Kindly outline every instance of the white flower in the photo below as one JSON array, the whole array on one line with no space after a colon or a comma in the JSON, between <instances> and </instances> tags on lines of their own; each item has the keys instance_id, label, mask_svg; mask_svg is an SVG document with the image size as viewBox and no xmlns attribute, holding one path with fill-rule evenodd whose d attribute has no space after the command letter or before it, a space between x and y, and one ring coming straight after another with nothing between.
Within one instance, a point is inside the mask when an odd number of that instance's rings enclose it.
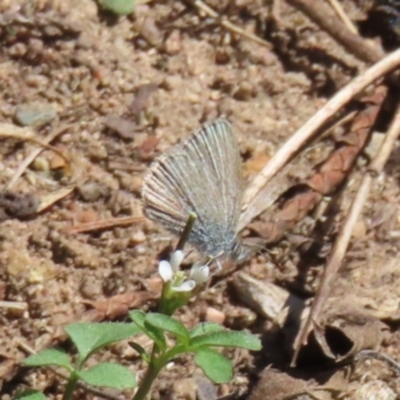
<instances>
[{"instance_id":1,"label":"white flower","mask_svg":"<svg viewBox=\"0 0 400 400\"><path fill-rule=\"evenodd\" d=\"M199 285L207 281L209 277L210 273L210 271L209 266L206 265L194 264L191 269L190 272L190 278L197 284L195 285Z\"/></svg>"},{"instance_id":2,"label":"white flower","mask_svg":"<svg viewBox=\"0 0 400 400\"><path fill-rule=\"evenodd\" d=\"M189 279L185 279L186 277L184 272L180 270L180 266L183 260L184 256L183 252L180 249L172 253L169 261L163 260L159 262L158 269L160 276L165 283L170 282L171 284L170 288L174 291L179 292L190 292L198 285L202 284L209 278L210 272L209 267L206 265L194 264L191 269L189 275Z\"/></svg>"},{"instance_id":3,"label":"white flower","mask_svg":"<svg viewBox=\"0 0 400 400\"><path fill-rule=\"evenodd\" d=\"M184 258L184 255L182 250L175 250L171 255L170 260L170 264L174 272L178 272L179 270L179 268Z\"/></svg>"},{"instance_id":4,"label":"white flower","mask_svg":"<svg viewBox=\"0 0 400 400\"><path fill-rule=\"evenodd\" d=\"M174 271L170 263L171 262L165 261L167 260L163 260L159 262L158 271L163 281L166 282L172 281L172 280L174 276Z\"/></svg>"},{"instance_id":5,"label":"white flower","mask_svg":"<svg viewBox=\"0 0 400 400\"><path fill-rule=\"evenodd\" d=\"M175 275L179 272L180 266L184 258L183 250L176 250L171 254L170 261L163 260L159 262L158 270L160 275L164 282L168 282L172 281Z\"/></svg>"},{"instance_id":6,"label":"white flower","mask_svg":"<svg viewBox=\"0 0 400 400\"><path fill-rule=\"evenodd\" d=\"M195 288L196 284L197 283L193 280L188 280L184 281L176 286L172 285L171 288L173 290L177 292L187 292L191 291Z\"/></svg>"}]
</instances>

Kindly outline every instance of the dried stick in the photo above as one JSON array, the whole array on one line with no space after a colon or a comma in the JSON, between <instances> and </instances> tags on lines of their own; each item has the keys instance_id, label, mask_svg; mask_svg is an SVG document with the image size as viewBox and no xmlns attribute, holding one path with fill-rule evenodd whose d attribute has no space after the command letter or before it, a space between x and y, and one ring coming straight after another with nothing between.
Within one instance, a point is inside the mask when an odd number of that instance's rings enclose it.
<instances>
[{"instance_id":1,"label":"dried stick","mask_svg":"<svg viewBox=\"0 0 400 400\"><path fill-rule=\"evenodd\" d=\"M259 235L268 243L278 242L288 231L293 229L322 199L324 195L332 194L344 180L351 170L356 159L364 147L369 137L371 129L375 122L387 93L387 87L382 85L376 88L373 94L365 97L361 101L364 105L363 109L353 115L353 120L349 128L337 141L337 147L325 161L314 170L314 174L303 183L308 186L308 190L296 194L284 202L281 208L275 211L272 217L257 230ZM254 208L258 203L260 207L268 208L266 192L270 184L259 193L249 207ZM259 202L260 194L264 194L265 202Z\"/></svg>"},{"instance_id":2,"label":"dried stick","mask_svg":"<svg viewBox=\"0 0 400 400\"><path fill-rule=\"evenodd\" d=\"M217 19L222 26L229 31L244 37L266 47L271 48L271 44L255 35L246 31L230 22L230 21L222 17L215 11L201 0L189 0L190 5L191 4L199 10L203 11L207 15L212 18Z\"/></svg>"},{"instance_id":3,"label":"dried stick","mask_svg":"<svg viewBox=\"0 0 400 400\"><path fill-rule=\"evenodd\" d=\"M361 212L369 193L373 177L377 176L382 170L400 134L400 106L398 106L395 117L379 150L370 165L367 172L363 178L355 198L349 212L336 240L332 253L324 270L319 287L311 308L309 316L297 335L294 346L294 355L292 359L291 366L295 366L301 346L307 343L307 338L312 329L312 324L318 323L319 317L326 300L329 297L336 274L340 267L352 235L353 229Z\"/></svg>"},{"instance_id":4,"label":"dried stick","mask_svg":"<svg viewBox=\"0 0 400 400\"><path fill-rule=\"evenodd\" d=\"M80 224L70 227L63 229L63 233L80 233L101 230L112 228L119 226L124 226L131 225L136 223L145 221L145 218L141 217L122 217L118 218L114 218L103 220L85 223Z\"/></svg>"},{"instance_id":5,"label":"dried stick","mask_svg":"<svg viewBox=\"0 0 400 400\"><path fill-rule=\"evenodd\" d=\"M54 131L49 134L43 141L39 141L33 138L27 138L23 140L28 140L40 145L41 147L34 149L21 163L11 179L6 186L6 190L10 190L12 187L30 164L45 148L51 150L55 152L63 158L67 162L68 166L71 162L66 158L64 154L57 149L52 146L47 145L52 141L58 136L63 133L73 125L65 125ZM10 137L15 137L14 135Z\"/></svg>"},{"instance_id":6,"label":"dried stick","mask_svg":"<svg viewBox=\"0 0 400 400\"><path fill-rule=\"evenodd\" d=\"M351 32L336 16L334 11L325 3L321 1L309 0L286 0L289 4L303 12L305 14L322 29L326 31L330 35L347 50L363 61L370 63L376 63L384 57L384 53L382 49L367 42L358 35Z\"/></svg>"},{"instance_id":7,"label":"dried stick","mask_svg":"<svg viewBox=\"0 0 400 400\"><path fill-rule=\"evenodd\" d=\"M349 30L351 32L356 35L358 34L358 30L357 29L353 23L347 15L343 9L340 3L336 0L328 0L328 1L338 16L346 26Z\"/></svg>"},{"instance_id":8,"label":"dried stick","mask_svg":"<svg viewBox=\"0 0 400 400\"><path fill-rule=\"evenodd\" d=\"M245 193L243 201L243 210L239 224L242 229L245 226L255 217L265 210L257 209L258 214L251 214L246 212L247 207L257 194L266 184L294 155L304 144L307 141L315 135L318 130L348 102L371 84L393 70L400 65L400 49L389 55L368 69L362 74L349 83L334 96L315 114L282 146L249 186Z\"/></svg>"},{"instance_id":9,"label":"dried stick","mask_svg":"<svg viewBox=\"0 0 400 400\"><path fill-rule=\"evenodd\" d=\"M25 311L28 309L28 305L26 302L8 301L0 301L0 308L5 309L17 311Z\"/></svg>"},{"instance_id":10,"label":"dried stick","mask_svg":"<svg viewBox=\"0 0 400 400\"><path fill-rule=\"evenodd\" d=\"M71 194L75 189L75 185L69 185L71 186L63 187L54 192L50 193L49 194L40 196L40 202L38 207L37 210L38 213L41 212L51 206L55 203Z\"/></svg>"},{"instance_id":11,"label":"dried stick","mask_svg":"<svg viewBox=\"0 0 400 400\"><path fill-rule=\"evenodd\" d=\"M290 176L299 174L299 168L300 168L302 176L310 176L318 168L316 164L321 164L321 159L320 159L305 163L295 162L288 164L280 170L278 174L274 176L267 186L263 187L249 205L246 213L250 215L258 215L258 209L267 210L289 189L293 186L293 180ZM320 135L319 139L320 141L332 135L335 129L352 121L359 112L355 111L352 111L326 129L323 134ZM334 144L335 140L330 140L330 142L324 144L326 149L334 149ZM238 227L238 232L244 228L242 219ZM311 149L317 141L317 140L309 142ZM271 215L270 222L276 221L275 215ZM260 235L265 239L265 235ZM258 233L261 232L257 229Z\"/></svg>"}]
</instances>

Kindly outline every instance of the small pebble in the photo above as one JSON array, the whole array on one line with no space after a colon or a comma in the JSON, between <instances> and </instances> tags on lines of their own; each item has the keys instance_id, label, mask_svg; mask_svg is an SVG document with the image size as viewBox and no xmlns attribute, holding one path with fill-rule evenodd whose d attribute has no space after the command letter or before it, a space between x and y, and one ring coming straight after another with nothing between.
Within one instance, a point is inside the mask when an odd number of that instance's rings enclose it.
<instances>
[{"instance_id":1,"label":"small pebble","mask_svg":"<svg viewBox=\"0 0 400 400\"><path fill-rule=\"evenodd\" d=\"M29 103L21 104L16 107L15 114L15 121L22 126L29 126L37 128L48 124L56 118L57 118L57 112L55 108L51 105L47 103L41 102L33 102Z\"/></svg>"},{"instance_id":2,"label":"small pebble","mask_svg":"<svg viewBox=\"0 0 400 400\"><path fill-rule=\"evenodd\" d=\"M198 400L214 400L219 398L216 386L207 378L204 376L196 374L194 374L192 379L196 382L198 391L197 392L197 396Z\"/></svg>"},{"instance_id":3,"label":"small pebble","mask_svg":"<svg viewBox=\"0 0 400 400\"><path fill-rule=\"evenodd\" d=\"M213 90L209 95L210 100L217 101L221 99L222 97L222 96L221 92L217 90Z\"/></svg>"},{"instance_id":4,"label":"small pebble","mask_svg":"<svg viewBox=\"0 0 400 400\"><path fill-rule=\"evenodd\" d=\"M130 107L130 110L133 115L138 115L145 110L149 106L149 102L152 94L157 90L158 84L153 82L146 84L140 86L132 103Z\"/></svg>"},{"instance_id":5,"label":"small pebble","mask_svg":"<svg viewBox=\"0 0 400 400\"><path fill-rule=\"evenodd\" d=\"M66 160L63 158L58 154L54 154L50 161L50 166L51 170L60 169L62 169L66 167Z\"/></svg>"},{"instance_id":6,"label":"small pebble","mask_svg":"<svg viewBox=\"0 0 400 400\"><path fill-rule=\"evenodd\" d=\"M3 252L2 257L7 260L6 266L6 271L10 276L14 277L25 273L29 269L32 262L31 258L28 252L21 249L10 249L9 251Z\"/></svg>"},{"instance_id":7,"label":"small pebble","mask_svg":"<svg viewBox=\"0 0 400 400\"><path fill-rule=\"evenodd\" d=\"M52 279L56 276L57 272L57 268L53 262L49 260L44 261L37 258L34 258L31 262L29 266L29 270L27 276L28 277L27 281L31 284L36 284L40 283L45 282Z\"/></svg>"},{"instance_id":8,"label":"small pebble","mask_svg":"<svg viewBox=\"0 0 400 400\"><path fill-rule=\"evenodd\" d=\"M253 174L260 172L270 159L271 158L268 154L262 153L258 154L251 158L245 163L243 175L246 177L250 176Z\"/></svg>"},{"instance_id":9,"label":"small pebble","mask_svg":"<svg viewBox=\"0 0 400 400\"><path fill-rule=\"evenodd\" d=\"M365 237L365 236L367 232L367 227L365 223L365 221L360 220L358 221L357 221L354 227L352 235L353 238L357 238L359 239Z\"/></svg>"},{"instance_id":10,"label":"small pebble","mask_svg":"<svg viewBox=\"0 0 400 400\"><path fill-rule=\"evenodd\" d=\"M233 95L233 96L236 100L243 101L247 101L251 99L255 94L255 89L249 82L245 81L244 81L240 83L238 87L235 91Z\"/></svg>"},{"instance_id":11,"label":"small pebble","mask_svg":"<svg viewBox=\"0 0 400 400\"><path fill-rule=\"evenodd\" d=\"M165 45L165 49L168 54L173 55L177 54L181 51L182 47L181 39L179 30L174 29L172 32L166 40Z\"/></svg>"},{"instance_id":12,"label":"small pebble","mask_svg":"<svg viewBox=\"0 0 400 400\"><path fill-rule=\"evenodd\" d=\"M138 256L146 254L147 250L147 247L143 245L140 244L135 246L133 254L136 256Z\"/></svg>"},{"instance_id":13,"label":"small pebble","mask_svg":"<svg viewBox=\"0 0 400 400\"><path fill-rule=\"evenodd\" d=\"M100 219L99 215L96 211L92 210L82 210L76 214L76 222L81 223L88 223L92 222L97 221Z\"/></svg>"},{"instance_id":14,"label":"small pebble","mask_svg":"<svg viewBox=\"0 0 400 400\"><path fill-rule=\"evenodd\" d=\"M106 148L102 143L93 141L89 147L89 154L91 158L95 161L105 160L108 156Z\"/></svg>"},{"instance_id":15,"label":"small pebble","mask_svg":"<svg viewBox=\"0 0 400 400\"><path fill-rule=\"evenodd\" d=\"M134 176L129 179L129 189L132 193L136 195L140 195L141 193L142 186L143 182L143 177L139 176Z\"/></svg>"},{"instance_id":16,"label":"small pebble","mask_svg":"<svg viewBox=\"0 0 400 400\"><path fill-rule=\"evenodd\" d=\"M151 292L152 293L161 293L164 281L158 276L154 276L154 277L149 278L144 281L145 286L147 291Z\"/></svg>"},{"instance_id":17,"label":"small pebble","mask_svg":"<svg viewBox=\"0 0 400 400\"><path fill-rule=\"evenodd\" d=\"M91 276L90 275L88 276L83 276L82 282L80 287L80 291L83 296L87 299L96 299L100 297L102 293L102 290L100 282Z\"/></svg>"},{"instance_id":18,"label":"small pebble","mask_svg":"<svg viewBox=\"0 0 400 400\"><path fill-rule=\"evenodd\" d=\"M141 18L137 18L134 26L136 30L147 42L149 44L157 48L161 46L163 42L163 36L154 19L148 16L146 16Z\"/></svg>"},{"instance_id":19,"label":"small pebble","mask_svg":"<svg viewBox=\"0 0 400 400\"><path fill-rule=\"evenodd\" d=\"M195 381L191 378L184 378L175 380L173 384L172 384L170 396L167 396L169 400L181 399L192 400L196 400L197 394L197 385Z\"/></svg>"},{"instance_id":20,"label":"small pebble","mask_svg":"<svg viewBox=\"0 0 400 400\"><path fill-rule=\"evenodd\" d=\"M138 153L137 155L140 160L144 161L148 161L153 159L154 157L154 152L156 148L159 143L160 139L154 136L148 136L142 143L139 147L138 149Z\"/></svg>"},{"instance_id":21,"label":"small pebble","mask_svg":"<svg viewBox=\"0 0 400 400\"><path fill-rule=\"evenodd\" d=\"M37 171L42 171L46 172L49 171L50 166L47 158L40 156L35 158L31 165L32 168Z\"/></svg>"},{"instance_id":22,"label":"small pebble","mask_svg":"<svg viewBox=\"0 0 400 400\"><path fill-rule=\"evenodd\" d=\"M142 243L146 240L146 236L142 230L141 230L134 232L131 236L129 242L130 245L136 245L140 243Z\"/></svg>"},{"instance_id":23,"label":"small pebble","mask_svg":"<svg viewBox=\"0 0 400 400\"><path fill-rule=\"evenodd\" d=\"M20 58L24 57L27 52L27 46L24 44L19 42L9 48L9 54L11 57Z\"/></svg>"},{"instance_id":24,"label":"small pebble","mask_svg":"<svg viewBox=\"0 0 400 400\"><path fill-rule=\"evenodd\" d=\"M109 188L103 185L93 181L89 181L84 184L78 188L78 191L82 199L87 202L94 202L100 199L100 198L109 197L110 193L110 192Z\"/></svg>"},{"instance_id":25,"label":"small pebble","mask_svg":"<svg viewBox=\"0 0 400 400\"><path fill-rule=\"evenodd\" d=\"M224 47L216 50L215 59L217 64L224 65L222 64L227 64L230 60L230 55L228 51L227 51L225 47Z\"/></svg>"},{"instance_id":26,"label":"small pebble","mask_svg":"<svg viewBox=\"0 0 400 400\"><path fill-rule=\"evenodd\" d=\"M122 118L114 114L108 114L105 120L105 126L112 131L116 133L120 136L125 139L134 139L136 132L136 125L135 123L124 118Z\"/></svg>"},{"instance_id":27,"label":"small pebble","mask_svg":"<svg viewBox=\"0 0 400 400\"><path fill-rule=\"evenodd\" d=\"M133 215L132 208L132 195L128 192L123 190L113 192L112 197L109 202L109 208L114 215L124 214Z\"/></svg>"},{"instance_id":28,"label":"small pebble","mask_svg":"<svg viewBox=\"0 0 400 400\"><path fill-rule=\"evenodd\" d=\"M212 307L208 307L206 310L205 315L205 319L208 323L209 322L220 324L222 325L224 323L225 319L225 314L222 312Z\"/></svg>"}]
</instances>

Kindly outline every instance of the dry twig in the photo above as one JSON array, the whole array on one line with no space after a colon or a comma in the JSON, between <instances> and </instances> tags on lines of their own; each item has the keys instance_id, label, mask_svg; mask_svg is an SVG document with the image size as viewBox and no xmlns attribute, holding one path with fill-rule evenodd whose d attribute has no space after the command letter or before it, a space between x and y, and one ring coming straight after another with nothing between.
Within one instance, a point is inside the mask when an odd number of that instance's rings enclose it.
<instances>
[{"instance_id":1,"label":"dry twig","mask_svg":"<svg viewBox=\"0 0 400 400\"><path fill-rule=\"evenodd\" d=\"M386 96L387 90L386 86L379 86L372 95L364 97L361 101L364 105L363 109L356 113L348 130L337 139L337 147L310 178L303 183L308 186L308 190L299 192L287 200L285 202L280 209L276 210L267 223L263 223L259 229L256 229L262 238L266 240L266 243L274 243L281 239L286 232L293 229L323 198L324 195L332 194L344 180L351 170L357 157L364 147L370 135L371 128L374 125L383 101Z\"/></svg>"},{"instance_id":2,"label":"dry twig","mask_svg":"<svg viewBox=\"0 0 400 400\"><path fill-rule=\"evenodd\" d=\"M75 185L71 185L69 186L60 188L58 190L48 194L40 196L40 203L38 207L37 212L40 212L48 208L60 200L66 197L70 194L75 190Z\"/></svg>"},{"instance_id":3,"label":"dry twig","mask_svg":"<svg viewBox=\"0 0 400 400\"><path fill-rule=\"evenodd\" d=\"M286 0L289 4L303 12L307 16L322 29L326 31L330 35L340 44L351 53L361 60L370 63L376 63L384 57L384 53L382 49L367 42L358 35L351 32L336 16L335 12L325 3L321 1L309 0Z\"/></svg>"},{"instance_id":4,"label":"dry twig","mask_svg":"<svg viewBox=\"0 0 400 400\"><path fill-rule=\"evenodd\" d=\"M28 309L28 305L26 302L8 301L0 301L0 308L5 309L17 311L25 311Z\"/></svg>"},{"instance_id":5,"label":"dry twig","mask_svg":"<svg viewBox=\"0 0 400 400\"><path fill-rule=\"evenodd\" d=\"M68 233L80 233L101 230L118 227L119 226L126 226L145 221L145 217L122 217L118 218L113 218L104 220L85 223L80 224L70 227L64 229L63 232Z\"/></svg>"},{"instance_id":6,"label":"dry twig","mask_svg":"<svg viewBox=\"0 0 400 400\"><path fill-rule=\"evenodd\" d=\"M300 330L296 338L294 348L294 354L291 365L295 365L301 346L307 343L307 338L312 329L312 324L317 324L324 304L330 294L332 285L337 272L340 267L352 235L353 229L358 219L369 193L372 179L382 172L384 166L400 134L400 106L398 106L396 114L383 143L370 165L367 172L363 178L355 198L344 223L337 238L331 255L323 273L319 287L311 308L310 313L305 323Z\"/></svg>"},{"instance_id":7,"label":"dry twig","mask_svg":"<svg viewBox=\"0 0 400 400\"><path fill-rule=\"evenodd\" d=\"M71 165L69 161L61 151L54 147L48 144L58 136L63 133L73 125L65 125L54 131L49 134L44 140L45 141L40 141L32 137L22 137L15 134L6 134L0 133L0 136L4 136L8 137L15 138L27 141L31 141L40 146L39 148L33 150L21 163L11 179L6 186L6 190L10 190L12 187L30 164L45 148L55 152L66 161L67 165Z\"/></svg>"},{"instance_id":8,"label":"dry twig","mask_svg":"<svg viewBox=\"0 0 400 400\"><path fill-rule=\"evenodd\" d=\"M256 210L251 208L251 203L257 194L267 183L296 153L304 144L315 135L318 130L346 104L371 84L395 69L400 65L400 50L396 50L382 60L371 67L343 88L333 97L296 132L277 152L263 169L256 177L246 190L243 201L243 210L239 224L239 230L243 229L251 220L265 210L257 208Z\"/></svg>"},{"instance_id":9,"label":"dry twig","mask_svg":"<svg viewBox=\"0 0 400 400\"><path fill-rule=\"evenodd\" d=\"M215 11L201 0L191 0L188 2L199 10L203 11L206 15L219 21L219 22L224 28L233 33L242 36L259 44L266 47L271 48L271 46L269 43L255 35L246 31L232 23L228 20L226 18L222 17Z\"/></svg>"},{"instance_id":10,"label":"dry twig","mask_svg":"<svg viewBox=\"0 0 400 400\"><path fill-rule=\"evenodd\" d=\"M358 30L357 29L353 23L347 15L343 9L343 8L340 3L336 0L328 0L328 1L338 16L346 26L349 30L351 32L356 35L358 34Z\"/></svg>"}]
</instances>

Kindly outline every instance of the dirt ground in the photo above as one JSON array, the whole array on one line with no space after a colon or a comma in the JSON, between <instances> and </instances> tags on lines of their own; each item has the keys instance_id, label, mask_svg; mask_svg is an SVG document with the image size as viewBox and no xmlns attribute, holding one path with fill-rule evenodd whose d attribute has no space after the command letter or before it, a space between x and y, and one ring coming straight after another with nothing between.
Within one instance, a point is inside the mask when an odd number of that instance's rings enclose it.
<instances>
[{"instance_id":1,"label":"dirt ground","mask_svg":"<svg viewBox=\"0 0 400 400\"><path fill-rule=\"evenodd\" d=\"M33 351L55 345L74 353L61 328L68 322L87 320L127 320L127 308L153 309L156 303L151 294L160 289L157 267L160 253L175 239L157 225L147 220L109 229L82 233L68 232L68 227L117 217L142 216L140 195L143 176L151 160L203 123L223 114L231 123L239 141L245 177L249 183L278 148L334 94L367 67L306 18L303 14L280 1L281 30L271 20L271 4L260 1L207 1L209 5L243 29L265 39L267 46L228 32L217 23L181 1L154 1L137 6L133 15L119 18L99 11L93 0L13 0L0 2L0 107L1 123L25 125L24 132L43 141L59 132L51 143L71 160L71 170L61 156L48 149L40 153L12 186L13 193L25 193L27 197L10 198L0 193L3 220L0 224L0 301L9 302L0 307L0 360L1 400L11 399L23 389L42 389L50 400L62 398L63 380L49 370L23 369L18 364ZM399 301L400 273L397 269L400 246L399 171L394 153L383 175L374 182L371 195L360 219L334 289L335 297L360 306L379 322L380 338L377 351L400 360ZM263 369L269 365L281 373L290 370L279 332L245 304L233 289L229 273L202 293L177 316L189 327L206 320L220 322L232 329L249 329L259 335L267 334L261 355L242 351L226 351L235 364L235 377L231 383L213 388L206 382L190 356L177 360L161 373L151 399L190 399L223 396L245 399L258 380ZM342 196L342 201L324 245L324 253L308 267L307 287L296 279L300 256L287 237L244 264L241 270L259 280L276 283L307 300L316 289L318 276L362 174L365 161L360 160ZM356 363L350 377L348 366L335 366L335 379L318 380L312 371L324 372L324 363L308 361L296 370L331 390L297 398L395 399L400 391L398 378L385 363L373 359ZM35 143L4 137L0 152L1 186L4 191L25 158L36 148ZM129 367L140 381L145 365L124 341L101 352L97 359L117 361ZM366 17L368 2L341 1L349 17L356 21ZM29 209L72 186L74 191L33 216ZM378 386L381 394L360 394L364 385ZM96 399L97 395L78 390L76 399ZM106 391L123 400L132 394ZM272 400L285 398L265 392L263 398ZM215 394L201 395L201 388L213 389ZM104 299L114 298L113 308Z\"/></svg>"}]
</instances>

